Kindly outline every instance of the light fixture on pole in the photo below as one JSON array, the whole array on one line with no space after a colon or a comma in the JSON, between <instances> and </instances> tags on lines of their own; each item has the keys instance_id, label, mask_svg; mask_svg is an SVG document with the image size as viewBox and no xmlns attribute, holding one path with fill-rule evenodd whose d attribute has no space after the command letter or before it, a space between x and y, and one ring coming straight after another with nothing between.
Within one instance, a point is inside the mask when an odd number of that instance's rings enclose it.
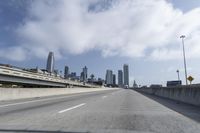
<instances>
[{"instance_id":1,"label":"light fixture on pole","mask_svg":"<svg viewBox=\"0 0 200 133\"><path fill-rule=\"evenodd\" d=\"M178 81L180 81L180 79L179 70L176 71L178 76Z\"/></svg>"},{"instance_id":2,"label":"light fixture on pole","mask_svg":"<svg viewBox=\"0 0 200 133\"><path fill-rule=\"evenodd\" d=\"M185 35L181 35L180 38L182 39L183 53L184 63L185 75L186 85L188 85L187 76L187 72L186 59L185 52L184 39L186 36Z\"/></svg>"}]
</instances>

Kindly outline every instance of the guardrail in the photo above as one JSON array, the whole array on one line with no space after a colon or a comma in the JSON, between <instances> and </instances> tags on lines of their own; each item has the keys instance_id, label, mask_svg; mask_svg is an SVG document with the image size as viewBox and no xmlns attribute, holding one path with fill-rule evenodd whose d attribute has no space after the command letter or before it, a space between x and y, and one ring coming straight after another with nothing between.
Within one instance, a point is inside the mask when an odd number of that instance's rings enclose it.
<instances>
[{"instance_id":1,"label":"guardrail","mask_svg":"<svg viewBox=\"0 0 200 133\"><path fill-rule=\"evenodd\" d=\"M142 92L158 96L182 102L194 105L200 106L200 85L198 84L196 85L186 85L180 86L182 85L177 86L165 87L159 87L153 88L155 87L142 88L134 89L140 92Z\"/></svg>"}]
</instances>

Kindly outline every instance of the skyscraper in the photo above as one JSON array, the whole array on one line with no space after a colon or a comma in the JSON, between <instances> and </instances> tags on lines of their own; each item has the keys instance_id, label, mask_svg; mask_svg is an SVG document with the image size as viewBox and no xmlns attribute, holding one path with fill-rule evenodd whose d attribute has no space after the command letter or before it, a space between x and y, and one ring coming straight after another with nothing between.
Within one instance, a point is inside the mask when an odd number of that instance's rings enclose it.
<instances>
[{"instance_id":1,"label":"skyscraper","mask_svg":"<svg viewBox=\"0 0 200 133\"><path fill-rule=\"evenodd\" d=\"M125 87L129 87L129 69L127 64L124 64L123 68L124 74L124 85Z\"/></svg>"},{"instance_id":2,"label":"skyscraper","mask_svg":"<svg viewBox=\"0 0 200 133\"><path fill-rule=\"evenodd\" d=\"M117 75L113 74L113 85L116 85L116 76Z\"/></svg>"},{"instance_id":3,"label":"skyscraper","mask_svg":"<svg viewBox=\"0 0 200 133\"><path fill-rule=\"evenodd\" d=\"M113 75L112 70L107 70L106 73L106 84L109 85L113 85Z\"/></svg>"},{"instance_id":4,"label":"skyscraper","mask_svg":"<svg viewBox=\"0 0 200 133\"><path fill-rule=\"evenodd\" d=\"M85 66L83 69L83 81L85 81L86 83L87 79L87 69L89 69Z\"/></svg>"},{"instance_id":5,"label":"skyscraper","mask_svg":"<svg viewBox=\"0 0 200 133\"><path fill-rule=\"evenodd\" d=\"M84 77L83 70L80 74L80 80L83 81L85 81L83 79Z\"/></svg>"},{"instance_id":6,"label":"skyscraper","mask_svg":"<svg viewBox=\"0 0 200 133\"><path fill-rule=\"evenodd\" d=\"M76 73L77 72L70 72L72 73L68 76L73 80L75 80L77 76Z\"/></svg>"},{"instance_id":7,"label":"skyscraper","mask_svg":"<svg viewBox=\"0 0 200 133\"><path fill-rule=\"evenodd\" d=\"M54 72L54 66L55 62L54 57L54 53L53 52L49 52L48 59L47 60L47 64L46 68L47 72L52 73Z\"/></svg>"},{"instance_id":8,"label":"skyscraper","mask_svg":"<svg viewBox=\"0 0 200 133\"><path fill-rule=\"evenodd\" d=\"M65 66L64 73L64 77L65 79L69 78L69 67L67 66Z\"/></svg>"},{"instance_id":9,"label":"skyscraper","mask_svg":"<svg viewBox=\"0 0 200 133\"><path fill-rule=\"evenodd\" d=\"M123 87L123 71L122 70L118 70L118 85L119 87Z\"/></svg>"}]
</instances>

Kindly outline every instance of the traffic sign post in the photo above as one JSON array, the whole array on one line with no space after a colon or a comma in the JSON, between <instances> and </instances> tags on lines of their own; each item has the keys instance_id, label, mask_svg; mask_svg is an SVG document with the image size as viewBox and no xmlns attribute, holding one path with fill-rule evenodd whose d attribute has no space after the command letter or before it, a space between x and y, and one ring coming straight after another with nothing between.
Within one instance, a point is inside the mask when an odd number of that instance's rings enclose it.
<instances>
[{"instance_id":1,"label":"traffic sign post","mask_svg":"<svg viewBox=\"0 0 200 133\"><path fill-rule=\"evenodd\" d=\"M190 85L194 79L192 76L190 76L187 78L190 82Z\"/></svg>"}]
</instances>

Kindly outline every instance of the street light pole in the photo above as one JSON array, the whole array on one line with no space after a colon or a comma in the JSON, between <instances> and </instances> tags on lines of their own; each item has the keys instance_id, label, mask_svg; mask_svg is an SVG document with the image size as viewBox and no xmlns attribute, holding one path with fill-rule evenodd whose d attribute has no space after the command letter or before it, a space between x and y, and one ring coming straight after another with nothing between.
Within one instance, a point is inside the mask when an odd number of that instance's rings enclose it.
<instances>
[{"instance_id":1,"label":"street light pole","mask_svg":"<svg viewBox=\"0 0 200 133\"><path fill-rule=\"evenodd\" d=\"M185 50L184 41L185 35L181 35L180 38L182 39L183 51L184 63L185 75L186 85L188 85L187 76L187 68L186 63Z\"/></svg>"},{"instance_id":2,"label":"street light pole","mask_svg":"<svg viewBox=\"0 0 200 133\"><path fill-rule=\"evenodd\" d=\"M178 71L177 69L178 80L180 81L179 69Z\"/></svg>"}]
</instances>

